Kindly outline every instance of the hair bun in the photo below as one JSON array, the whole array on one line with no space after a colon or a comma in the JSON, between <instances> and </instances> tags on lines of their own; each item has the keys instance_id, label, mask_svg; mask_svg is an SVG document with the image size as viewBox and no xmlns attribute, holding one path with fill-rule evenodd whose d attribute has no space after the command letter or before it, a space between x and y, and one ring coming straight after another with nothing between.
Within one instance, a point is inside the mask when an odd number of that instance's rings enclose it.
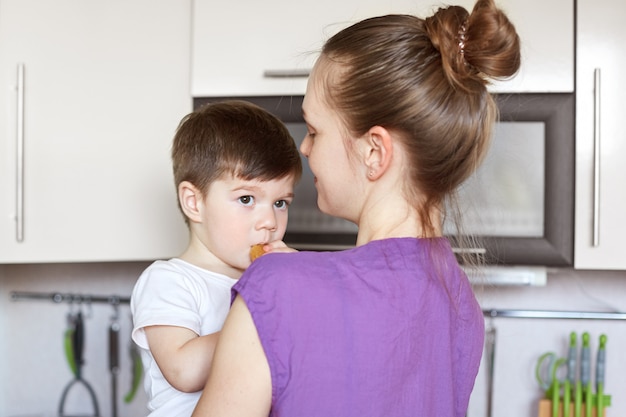
<instances>
[{"instance_id":1,"label":"hair bun","mask_svg":"<svg viewBox=\"0 0 626 417\"><path fill-rule=\"evenodd\" d=\"M440 9L432 16L426 19L426 29L433 44L440 52L444 69L450 82L464 89L472 89L472 82L483 86L489 83L490 79L506 79L516 74L519 69L521 60L520 51L520 40L514 26L503 11L497 7L492 0L478 0L470 15L465 8L458 6L452 6Z\"/></svg>"}]
</instances>

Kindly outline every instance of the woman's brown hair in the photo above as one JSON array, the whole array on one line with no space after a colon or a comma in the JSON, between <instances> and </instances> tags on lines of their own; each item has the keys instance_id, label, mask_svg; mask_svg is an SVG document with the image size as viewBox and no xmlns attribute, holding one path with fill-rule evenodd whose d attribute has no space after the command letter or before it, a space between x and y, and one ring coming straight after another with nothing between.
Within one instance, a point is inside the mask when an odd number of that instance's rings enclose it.
<instances>
[{"instance_id":1,"label":"woman's brown hair","mask_svg":"<svg viewBox=\"0 0 626 417\"><path fill-rule=\"evenodd\" d=\"M490 80L511 77L520 67L520 41L513 25L492 0L479 0L471 13L459 6L441 8L431 17L424 19L409 15L389 15L366 19L343 30L328 40L322 50L322 60L339 64L339 71L329 71L324 80L326 100L336 110L354 137L360 137L373 126L382 126L398 134L407 153L408 177L405 192L409 200L413 202L422 220L425 236L434 236L441 226L433 224L433 211L444 211L444 204L455 195L457 189L478 167L486 153L498 114L496 104L487 89Z\"/></svg>"}]
</instances>

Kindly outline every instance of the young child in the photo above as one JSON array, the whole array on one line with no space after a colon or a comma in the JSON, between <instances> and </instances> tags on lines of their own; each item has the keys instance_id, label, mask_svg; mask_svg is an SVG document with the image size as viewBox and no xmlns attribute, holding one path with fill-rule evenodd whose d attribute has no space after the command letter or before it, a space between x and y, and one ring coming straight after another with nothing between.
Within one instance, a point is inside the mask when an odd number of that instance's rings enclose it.
<instances>
[{"instance_id":1,"label":"young child","mask_svg":"<svg viewBox=\"0 0 626 417\"><path fill-rule=\"evenodd\" d=\"M301 159L297 148L287 129L277 118L255 105L242 101L229 101L207 105L186 116L179 126L172 145L173 168L179 205L189 229L189 245L178 258L156 261L145 270L136 284L131 297L131 308L134 324L132 338L139 347L145 372L144 384L149 400L150 416L190 417L207 379L216 342L230 306L232 286L250 264L251 247L263 243L265 251L290 251L281 240L286 230L289 205L293 198L293 189L301 174Z\"/></svg>"}]
</instances>

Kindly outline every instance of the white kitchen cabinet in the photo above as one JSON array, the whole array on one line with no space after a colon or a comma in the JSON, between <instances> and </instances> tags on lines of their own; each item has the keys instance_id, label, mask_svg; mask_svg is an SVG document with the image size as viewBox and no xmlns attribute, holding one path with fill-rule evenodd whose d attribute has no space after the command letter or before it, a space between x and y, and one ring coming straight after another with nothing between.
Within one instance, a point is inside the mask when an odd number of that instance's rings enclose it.
<instances>
[{"instance_id":1,"label":"white kitchen cabinet","mask_svg":"<svg viewBox=\"0 0 626 417\"><path fill-rule=\"evenodd\" d=\"M626 80L622 71L626 65L626 28L624 24L624 4L619 0L578 0L577 40L576 127L576 203L575 267L579 269L626 269L626 251L623 246L626 233L626 193L624 185L626 174L626 135L624 131L624 104L626 100Z\"/></svg>"},{"instance_id":2,"label":"white kitchen cabinet","mask_svg":"<svg viewBox=\"0 0 626 417\"><path fill-rule=\"evenodd\" d=\"M352 0L344 1L326 0L310 1L270 0L266 1L242 0L235 2L217 2L210 0L194 0L193 24L192 77L192 93L194 97L287 95L301 95L305 91L306 77L324 40L349 24L366 17L391 13L408 13L424 16L430 15L441 2L434 0ZM574 3L570 0L556 0L547 2L542 0L500 0L499 4L509 15L521 36L523 60L521 71L515 79L493 85L493 92L574 92ZM460 0L455 2L471 10L474 0Z\"/></svg>"},{"instance_id":3,"label":"white kitchen cabinet","mask_svg":"<svg viewBox=\"0 0 626 417\"><path fill-rule=\"evenodd\" d=\"M186 228L177 208L169 154L172 137L180 120L192 107L189 88L191 2L178 0L120 0L108 1L86 0L0 0L0 79L3 89L0 113L0 263L121 261L146 260L176 255L186 239ZM23 68L23 89L19 85L19 68ZM19 120L23 120L23 143L19 139L21 129Z\"/></svg>"}]
</instances>

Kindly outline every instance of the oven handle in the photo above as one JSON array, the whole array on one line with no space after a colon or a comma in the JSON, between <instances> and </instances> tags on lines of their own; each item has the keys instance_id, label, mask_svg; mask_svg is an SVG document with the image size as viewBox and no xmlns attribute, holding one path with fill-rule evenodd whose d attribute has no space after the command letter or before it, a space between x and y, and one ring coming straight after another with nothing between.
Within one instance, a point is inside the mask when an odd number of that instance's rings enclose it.
<instances>
[{"instance_id":1,"label":"oven handle","mask_svg":"<svg viewBox=\"0 0 626 417\"><path fill-rule=\"evenodd\" d=\"M601 131L600 115L601 89L601 71L599 67L594 70L594 127L593 140L594 144L593 173L593 239L592 243L593 247L598 247L600 242L599 242L600 192L600 153Z\"/></svg>"},{"instance_id":2,"label":"oven handle","mask_svg":"<svg viewBox=\"0 0 626 417\"><path fill-rule=\"evenodd\" d=\"M311 70L309 69L297 69L279 70L281 69L273 70L265 70L263 74L264 78L308 78L310 74Z\"/></svg>"},{"instance_id":3,"label":"oven handle","mask_svg":"<svg viewBox=\"0 0 626 417\"><path fill-rule=\"evenodd\" d=\"M480 255L484 255L487 253L487 249L478 247L476 248L463 248L453 247L452 249L454 254L461 254Z\"/></svg>"},{"instance_id":4,"label":"oven handle","mask_svg":"<svg viewBox=\"0 0 626 417\"><path fill-rule=\"evenodd\" d=\"M17 89L16 146L16 242L23 242L24 238L24 118L24 102L25 92L24 88L25 78L25 67L23 63L19 63L17 67Z\"/></svg>"}]
</instances>

